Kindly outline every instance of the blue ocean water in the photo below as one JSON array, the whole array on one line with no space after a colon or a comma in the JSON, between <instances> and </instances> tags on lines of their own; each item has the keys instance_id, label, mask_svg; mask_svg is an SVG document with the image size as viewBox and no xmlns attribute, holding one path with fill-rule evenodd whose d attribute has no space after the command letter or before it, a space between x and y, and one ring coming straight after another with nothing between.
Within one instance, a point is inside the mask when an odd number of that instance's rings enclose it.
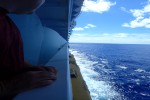
<instances>
[{"instance_id":1,"label":"blue ocean water","mask_svg":"<svg viewBox=\"0 0 150 100\"><path fill-rule=\"evenodd\" d=\"M145 45L125 44L89 44L77 43L74 43L70 44L70 52L74 55L78 65L79 65L80 69L85 81L86 81L88 87L92 98L92 100L150 100L150 45Z\"/></svg>"}]
</instances>

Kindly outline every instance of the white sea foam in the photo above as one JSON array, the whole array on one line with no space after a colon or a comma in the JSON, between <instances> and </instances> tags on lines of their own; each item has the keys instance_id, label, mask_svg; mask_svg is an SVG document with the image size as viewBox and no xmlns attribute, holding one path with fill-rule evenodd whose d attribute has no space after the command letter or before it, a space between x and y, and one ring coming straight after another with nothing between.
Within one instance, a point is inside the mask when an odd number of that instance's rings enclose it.
<instances>
[{"instance_id":1,"label":"white sea foam","mask_svg":"<svg viewBox=\"0 0 150 100\"><path fill-rule=\"evenodd\" d=\"M146 77L150 79L150 76L148 76Z\"/></svg>"},{"instance_id":2,"label":"white sea foam","mask_svg":"<svg viewBox=\"0 0 150 100\"><path fill-rule=\"evenodd\" d=\"M145 76L141 76L141 78L145 79L146 77Z\"/></svg>"},{"instance_id":3,"label":"white sea foam","mask_svg":"<svg viewBox=\"0 0 150 100\"><path fill-rule=\"evenodd\" d=\"M140 79L136 79L134 80L138 86L139 84L140 86Z\"/></svg>"},{"instance_id":4,"label":"white sea foam","mask_svg":"<svg viewBox=\"0 0 150 100\"><path fill-rule=\"evenodd\" d=\"M125 70L125 69L129 68L128 67L120 65L117 65L115 66Z\"/></svg>"},{"instance_id":5,"label":"white sea foam","mask_svg":"<svg viewBox=\"0 0 150 100\"><path fill-rule=\"evenodd\" d=\"M136 69L135 71L140 73L143 72L147 72L145 70L138 68L140 69Z\"/></svg>"},{"instance_id":6,"label":"white sea foam","mask_svg":"<svg viewBox=\"0 0 150 100\"><path fill-rule=\"evenodd\" d=\"M97 80L98 77L102 77L101 76L98 72L94 71L94 69L97 65L98 66L102 68L106 65L104 64L108 64L108 61L103 59L102 60L102 64L98 64L98 62L94 61L90 61L86 55L86 54L78 52L74 50L70 50L71 52L75 57L76 61L80 68L82 75L84 79L85 80L90 92L92 99L93 100L122 100L121 96L120 95L117 91L115 91L114 87L110 84L109 83L109 82Z\"/></svg>"},{"instance_id":7,"label":"white sea foam","mask_svg":"<svg viewBox=\"0 0 150 100\"><path fill-rule=\"evenodd\" d=\"M105 64L97 64L97 66L104 68L105 66Z\"/></svg>"},{"instance_id":8,"label":"white sea foam","mask_svg":"<svg viewBox=\"0 0 150 100\"><path fill-rule=\"evenodd\" d=\"M141 95L146 96L150 96L150 94L144 93L140 93Z\"/></svg>"},{"instance_id":9,"label":"white sea foam","mask_svg":"<svg viewBox=\"0 0 150 100\"><path fill-rule=\"evenodd\" d=\"M108 61L106 59L102 59L101 63L104 64L108 64Z\"/></svg>"}]
</instances>

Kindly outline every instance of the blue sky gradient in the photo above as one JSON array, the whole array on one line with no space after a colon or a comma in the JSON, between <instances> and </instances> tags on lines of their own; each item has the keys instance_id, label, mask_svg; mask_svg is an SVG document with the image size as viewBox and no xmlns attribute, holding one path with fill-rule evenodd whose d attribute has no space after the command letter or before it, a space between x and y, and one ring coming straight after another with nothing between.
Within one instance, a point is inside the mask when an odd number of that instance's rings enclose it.
<instances>
[{"instance_id":1,"label":"blue sky gradient","mask_svg":"<svg viewBox=\"0 0 150 100\"><path fill-rule=\"evenodd\" d=\"M73 30L73 32L70 38L70 42L87 43L113 43L132 44L150 44L150 0L85 0L83 5L81 14L80 14L76 20L77 21L77 25L76 26Z\"/></svg>"}]
</instances>

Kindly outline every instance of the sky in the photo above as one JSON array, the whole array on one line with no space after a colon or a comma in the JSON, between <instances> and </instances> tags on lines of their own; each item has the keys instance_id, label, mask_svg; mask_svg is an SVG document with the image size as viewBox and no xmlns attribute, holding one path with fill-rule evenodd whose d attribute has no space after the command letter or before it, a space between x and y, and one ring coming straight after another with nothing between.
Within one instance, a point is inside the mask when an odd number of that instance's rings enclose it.
<instances>
[{"instance_id":1,"label":"sky","mask_svg":"<svg viewBox=\"0 0 150 100\"><path fill-rule=\"evenodd\" d=\"M84 2L81 13L80 14L76 19L77 24L75 28L74 27L73 32L70 38L70 42L73 43L110 43L129 44L150 44L150 0L84 0Z\"/></svg>"}]
</instances>

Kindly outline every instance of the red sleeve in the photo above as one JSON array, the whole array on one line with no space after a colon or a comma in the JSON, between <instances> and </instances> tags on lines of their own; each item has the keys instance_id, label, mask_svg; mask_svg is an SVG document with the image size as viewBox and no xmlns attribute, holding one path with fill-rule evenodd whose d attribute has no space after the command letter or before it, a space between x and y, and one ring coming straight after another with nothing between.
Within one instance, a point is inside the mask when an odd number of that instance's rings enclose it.
<instances>
[{"instance_id":1,"label":"red sleeve","mask_svg":"<svg viewBox=\"0 0 150 100\"><path fill-rule=\"evenodd\" d=\"M0 73L10 73L15 72L21 69L24 63L23 49L23 45L19 30L18 29L11 19L6 15L7 11L1 8L0 9Z\"/></svg>"}]
</instances>

